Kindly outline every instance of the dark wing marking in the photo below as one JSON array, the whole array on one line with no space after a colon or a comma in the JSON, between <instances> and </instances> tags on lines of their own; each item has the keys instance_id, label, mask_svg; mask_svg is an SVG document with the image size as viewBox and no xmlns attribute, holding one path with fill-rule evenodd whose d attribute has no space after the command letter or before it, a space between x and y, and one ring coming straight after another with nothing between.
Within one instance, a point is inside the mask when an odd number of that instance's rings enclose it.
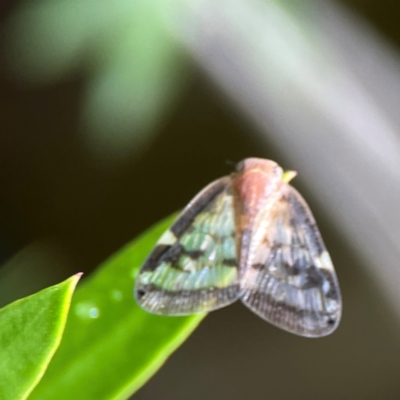
<instances>
[{"instance_id":1,"label":"dark wing marking","mask_svg":"<svg viewBox=\"0 0 400 400\"><path fill-rule=\"evenodd\" d=\"M136 299L143 309L153 313L168 315L184 315L193 313L210 311L222 307L231 303L237 299L239 294L239 284L237 255L235 239L235 224L233 198L230 178L226 177L218 180L209 185L194 198L184 210L169 230L164 233L142 267L136 280L135 293Z\"/></svg>"},{"instance_id":2,"label":"dark wing marking","mask_svg":"<svg viewBox=\"0 0 400 400\"><path fill-rule=\"evenodd\" d=\"M289 185L285 185L283 196L272 208L270 221L257 221L258 231L252 234L248 259L241 280L243 303L261 317L274 325L296 334L309 337L320 337L331 333L338 325L341 315L341 297L336 274L313 217L306 203L299 193Z\"/></svg>"}]
</instances>

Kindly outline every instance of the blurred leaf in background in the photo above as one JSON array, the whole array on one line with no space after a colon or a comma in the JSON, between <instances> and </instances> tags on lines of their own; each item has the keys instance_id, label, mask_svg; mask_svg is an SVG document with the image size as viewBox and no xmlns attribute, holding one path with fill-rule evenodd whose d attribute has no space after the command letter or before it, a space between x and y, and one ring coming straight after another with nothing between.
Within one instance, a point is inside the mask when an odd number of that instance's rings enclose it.
<instances>
[{"instance_id":1,"label":"blurred leaf in background","mask_svg":"<svg viewBox=\"0 0 400 400\"><path fill-rule=\"evenodd\" d=\"M64 282L41 291L35 294L12 303L0 310L0 398L5 400L18 399L26 399L42 377L46 370L49 363L58 347L62 337L73 293L80 276L77 274Z\"/></svg>"},{"instance_id":2,"label":"blurred leaf in background","mask_svg":"<svg viewBox=\"0 0 400 400\"><path fill-rule=\"evenodd\" d=\"M90 0L37 0L23 3L15 10L8 22L8 57L12 68L20 79L34 83L53 82L85 66L89 79L83 101L82 130L86 146L93 154L113 160L122 159L130 154L142 151L155 133L157 127L171 108L177 95L188 77L185 58L176 42L165 31L163 15L176 6L176 2L168 0L160 1L135 1L101 2Z\"/></svg>"}]
</instances>

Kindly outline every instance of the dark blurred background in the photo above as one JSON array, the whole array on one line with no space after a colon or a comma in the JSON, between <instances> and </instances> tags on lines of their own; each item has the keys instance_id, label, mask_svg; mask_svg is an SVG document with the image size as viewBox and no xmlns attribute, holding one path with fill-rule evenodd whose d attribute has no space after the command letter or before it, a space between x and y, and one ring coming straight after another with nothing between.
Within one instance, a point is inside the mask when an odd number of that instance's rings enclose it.
<instances>
[{"instance_id":1,"label":"dark blurred background","mask_svg":"<svg viewBox=\"0 0 400 400\"><path fill-rule=\"evenodd\" d=\"M0 306L84 270L87 276L100 262L159 219L183 207L207 182L231 172L232 163L251 156L270 158L300 174L294 183L311 205L335 265L343 293L344 313L341 325L331 337L313 340L296 337L270 326L238 304L210 314L190 338L168 361L158 374L135 395L135 399L361 399L400 399L400 338L400 227L400 129L399 5L394 1L355 0L338 3L319 1L241 1L212 3L208 1L132 2L97 6L93 1L35 0L24 2L4 1L0 4L2 41L0 87Z\"/></svg>"}]
</instances>

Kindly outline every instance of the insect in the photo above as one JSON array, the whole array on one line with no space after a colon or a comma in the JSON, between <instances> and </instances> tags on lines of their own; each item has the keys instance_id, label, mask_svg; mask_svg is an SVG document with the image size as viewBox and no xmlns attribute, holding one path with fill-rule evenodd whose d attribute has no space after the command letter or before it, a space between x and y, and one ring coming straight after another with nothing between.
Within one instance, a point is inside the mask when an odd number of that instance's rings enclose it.
<instances>
[{"instance_id":1,"label":"insect","mask_svg":"<svg viewBox=\"0 0 400 400\"><path fill-rule=\"evenodd\" d=\"M335 271L312 214L303 198L288 182L297 174L293 171L283 172L282 168L274 161L256 158L248 158L237 164L236 172L213 182L203 189L185 208L171 227L161 237L141 268L135 283L135 297L140 306L151 313L166 315L184 315L215 310L230 304L239 299L258 316L275 325L292 333L308 337L320 337L332 333L340 322L342 305L340 291Z\"/></svg>"}]
</instances>

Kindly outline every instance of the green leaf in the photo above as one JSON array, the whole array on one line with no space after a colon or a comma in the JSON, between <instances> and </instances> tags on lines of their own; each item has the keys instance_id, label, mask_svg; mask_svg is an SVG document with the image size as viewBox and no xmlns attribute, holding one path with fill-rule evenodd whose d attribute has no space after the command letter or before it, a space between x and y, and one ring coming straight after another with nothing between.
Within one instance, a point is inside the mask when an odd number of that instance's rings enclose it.
<instances>
[{"instance_id":1,"label":"green leaf","mask_svg":"<svg viewBox=\"0 0 400 400\"><path fill-rule=\"evenodd\" d=\"M133 297L133 287L134 279L142 263L159 237L172 222L172 218L168 218L149 230L138 239L124 248L101 266L97 273L89 278L78 290L74 298L64 337L59 349L42 380L29 399L52 400L74 399L79 400L125 399L140 387L158 370L168 357L186 338L197 326L205 314L186 317L169 317L152 315L139 308Z\"/></svg>"},{"instance_id":2,"label":"green leaf","mask_svg":"<svg viewBox=\"0 0 400 400\"><path fill-rule=\"evenodd\" d=\"M60 284L50 287L35 294L17 301L5 307L0 310L0 399L26 399L43 375L61 340L64 329L73 292L81 274L78 274Z\"/></svg>"}]
</instances>

